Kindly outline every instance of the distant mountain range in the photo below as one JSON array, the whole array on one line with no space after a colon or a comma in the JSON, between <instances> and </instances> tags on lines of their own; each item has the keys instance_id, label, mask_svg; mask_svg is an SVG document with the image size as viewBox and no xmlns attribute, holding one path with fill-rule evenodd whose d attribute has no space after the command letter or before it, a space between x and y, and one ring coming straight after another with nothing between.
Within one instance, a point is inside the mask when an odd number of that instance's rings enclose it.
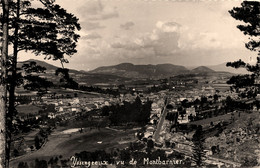
<instances>
[{"instance_id":1,"label":"distant mountain range","mask_svg":"<svg viewBox=\"0 0 260 168\"><path fill-rule=\"evenodd\" d=\"M249 72L245 70L246 69L240 68L236 69L231 67L227 67L226 64L227 63L223 63L221 64L210 66L206 66L209 68L215 71L230 72L230 73L239 74L245 74Z\"/></svg>"},{"instance_id":2,"label":"distant mountain range","mask_svg":"<svg viewBox=\"0 0 260 168\"><path fill-rule=\"evenodd\" d=\"M174 65L170 64L147 65L136 65L129 63L123 63L118 65L110 66L105 66L97 68L89 72L92 73L107 74L111 74L119 76L122 76L130 78L152 78L150 77L162 78L168 76L172 76L189 72L189 70L183 66Z\"/></svg>"},{"instance_id":3,"label":"distant mountain range","mask_svg":"<svg viewBox=\"0 0 260 168\"><path fill-rule=\"evenodd\" d=\"M217 72L205 66L198 66L200 67L195 68L190 71L192 73L212 73Z\"/></svg>"},{"instance_id":4,"label":"distant mountain range","mask_svg":"<svg viewBox=\"0 0 260 168\"><path fill-rule=\"evenodd\" d=\"M70 69L69 72L70 76L74 79L80 84L85 85L91 85L99 83L100 84L122 83L122 81L130 80L127 78L109 74L102 74L90 73L86 71L80 71L72 69ZM22 65L33 61L37 63L37 65L39 65L45 67L46 69L45 73L39 74L41 77L45 77L46 78L54 83L58 83L59 81L59 77L55 75L55 72L58 67L50 64L43 61L31 59L30 60L24 61L18 63L18 67L22 67Z\"/></svg>"},{"instance_id":5,"label":"distant mountain range","mask_svg":"<svg viewBox=\"0 0 260 168\"><path fill-rule=\"evenodd\" d=\"M29 60L18 62L17 67L20 67L18 68L22 67L23 64L27 64L31 62L36 62L38 66L39 65L44 67L48 70L55 70L59 67L57 67L51 64L47 63L46 62L33 59L29 59Z\"/></svg>"},{"instance_id":6,"label":"distant mountain range","mask_svg":"<svg viewBox=\"0 0 260 168\"><path fill-rule=\"evenodd\" d=\"M218 73L235 73L236 71L231 68L225 66L225 64L210 67L206 66L201 66L191 69L185 68L187 67L177 65L169 64L147 65L136 65L129 63L124 63L120 64L111 66L105 66L99 67L91 71L89 71L90 73L107 74L112 74L118 76L130 78L153 78L157 79L162 78L179 75L184 74L213 74L211 75Z\"/></svg>"},{"instance_id":7,"label":"distant mountain range","mask_svg":"<svg viewBox=\"0 0 260 168\"><path fill-rule=\"evenodd\" d=\"M223 64L218 65L214 66L201 66L191 69L189 69L183 66L170 64L146 65L135 65L131 63L123 63L117 65L109 66L105 66L99 67L91 71L85 71L81 70L81 71L71 69L70 72L71 76L78 82L84 84L91 85L97 83L118 83L129 80L133 79L150 78L156 79L165 78L178 75L189 74L197 74L201 75L205 74L210 75L216 75L220 73L227 73L225 74L234 73L240 73L242 72L235 69L227 67ZM45 74L41 74L45 77L57 82L57 76L55 76L55 71L58 67L42 61L32 59L25 61L17 63L20 68L24 63L28 63L34 61L39 65L43 66L47 69Z\"/></svg>"}]
</instances>

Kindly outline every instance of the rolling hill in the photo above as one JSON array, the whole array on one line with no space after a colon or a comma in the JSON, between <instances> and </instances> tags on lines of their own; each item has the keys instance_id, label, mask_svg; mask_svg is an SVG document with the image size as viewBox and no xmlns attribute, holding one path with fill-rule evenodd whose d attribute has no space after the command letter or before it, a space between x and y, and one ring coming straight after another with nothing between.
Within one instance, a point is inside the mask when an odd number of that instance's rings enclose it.
<instances>
[{"instance_id":1,"label":"rolling hill","mask_svg":"<svg viewBox=\"0 0 260 168\"><path fill-rule=\"evenodd\" d=\"M160 79L180 75L185 75L193 74L201 76L219 76L219 74L222 76L231 76L230 72L224 72L224 63L220 66L212 66L213 68L206 66L200 66L196 68L190 70L183 66L176 65L170 64L164 64L150 65L152 64L144 65L135 65L131 63L124 63L116 65L110 66L105 66L99 67L91 71L85 71L81 70L81 71L70 69L69 73L71 77L75 79L78 83L83 85L106 84L121 84L127 81L142 79ZM46 73L41 74L39 75L48 79L54 83L58 83L60 81L55 74L55 71L58 67L42 61L31 59L26 61L20 62L18 63L18 67L21 67L23 63L28 63L31 61L35 61L39 65L46 67Z\"/></svg>"},{"instance_id":2,"label":"rolling hill","mask_svg":"<svg viewBox=\"0 0 260 168\"><path fill-rule=\"evenodd\" d=\"M217 71L228 72L236 74L245 74L249 72L247 71L246 70L242 68L236 69L231 67L227 67L226 64L227 63L223 63L221 64L210 66L206 66L215 71Z\"/></svg>"},{"instance_id":3,"label":"rolling hill","mask_svg":"<svg viewBox=\"0 0 260 168\"><path fill-rule=\"evenodd\" d=\"M205 66L200 66L191 70L191 73L214 73L215 71Z\"/></svg>"},{"instance_id":4,"label":"rolling hill","mask_svg":"<svg viewBox=\"0 0 260 168\"><path fill-rule=\"evenodd\" d=\"M162 78L185 73L189 72L189 70L183 66L176 65L170 64L166 64L150 65L152 64L146 65L136 65L129 63L123 63L118 65L110 66L105 66L97 68L91 71L90 72L90 73L107 74L111 74L123 77L134 78Z\"/></svg>"},{"instance_id":5,"label":"rolling hill","mask_svg":"<svg viewBox=\"0 0 260 168\"><path fill-rule=\"evenodd\" d=\"M91 73L84 71L79 71L72 69L70 69L69 72L70 76L76 81L80 84L85 85L92 85L98 83L108 83L106 84L115 83L119 83L126 80L130 80L127 78L109 74L101 74ZM50 81L54 83L58 83L59 81L59 76L58 78L55 74L56 69L59 68L59 67L52 65L43 61L31 59L30 60L19 62L18 63L17 67L22 67L23 64L28 63L32 61L36 62L36 64L42 66L46 68L46 69L45 73L38 74L42 77L46 78Z\"/></svg>"},{"instance_id":6,"label":"rolling hill","mask_svg":"<svg viewBox=\"0 0 260 168\"><path fill-rule=\"evenodd\" d=\"M46 62L33 59L29 59L29 60L18 62L17 67L20 67L18 68L22 67L23 64L27 64L31 62L36 62L36 64L42 66L46 68L46 70L55 70L59 67L57 67L51 64L47 63Z\"/></svg>"}]
</instances>

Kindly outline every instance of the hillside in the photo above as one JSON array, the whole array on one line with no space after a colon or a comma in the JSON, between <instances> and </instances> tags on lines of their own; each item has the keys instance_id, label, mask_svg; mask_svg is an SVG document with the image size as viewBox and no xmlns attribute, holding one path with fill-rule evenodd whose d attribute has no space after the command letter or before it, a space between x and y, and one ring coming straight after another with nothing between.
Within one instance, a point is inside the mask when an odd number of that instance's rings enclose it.
<instances>
[{"instance_id":1,"label":"hillside","mask_svg":"<svg viewBox=\"0 0 260 168\"><path fill-rule=\"evenodd\" d=\"M22 67L23 64L26 64L32 62L36 62L36 64L42 66L46 68L46 70L55 70L59 67L57 67L51 64L47 63L43 61L32 59L28 59L30 60L22 61L23 62L18 62L17 67L20 67L18 68Z\"/></svg>"},{"instance_id":2,"label":"hillside","mask_svg":"<svg viewBox=\"0 0 260 168\"><path fill-rule=\"evenodd\" d=\"M101 74L91 73L84 71L79 71L71 69L69 71L70 76L76 81L80 84L85 85L92 85L98 83L106 83L108 84L113 83L111 84L117 83L121 83L122 81L129 80L128 78L122 77L117 76L109 74ZM54 83L58 83L59 81L59 80L55 74L56 69L59 68L59 67L52 65L43 61L31 59L26 61L20 62L18 62L18 67L22 67L23 64L28 63L32 61L36 62L36 64L42 66L46 68L46 69L45 73L39 74L42 77L46 78L50 81Z\"/></svg>"},{"instance_id":3,"label":"hillside","mask_svg":"<svg viewBox=\"0 0 260 168\"><path fill-rule=\"evenodd\" d=\"M205 66L200 66L191 70L191 73L214 73L215 71Z\"/></svg>"},{"instance_id":4,"label":"hillside","mask_svg":"<svg viewBox=\"0 0 260 168\"><path fill-rule=\"evenodd\" d=\"M231 67L227 67L226 64L227 63L222 63L222 64L210 66L206 66L215 71L217 71L228 72L236 74L245 74L249 72L247 71L246 70L242 68L236 69Z\"/></svg>"},{"instance_id":5,"label":"hillside","mask_svg":"<svg viewBox=\"0 0 260 168\"><path fill-rule=\"evenodd\" d=\"M221 75L228 76L233 75L226 71L216 71L206 66L200 66L189 70L189 69L183 66L176 65L170 64L146 65L136 65L129 63L123 63L118 65L110 66L105 66L99 67L89 72L91 73L106 74L112 74L118 76L132 78L150 78L157 79L170 77L174 76L183 75L185 76L191 74L201 75L212 76L217 76Z\"/></svg>"},{"instance_id":6,"label":"hillside","mask_svg":"<svg viewBox=\"0 0 260 168\"><path fill-rule=\"evenodd\" d=\"M213 146L219 146L220 151L216 153L211 157L213 157L224 159L237 162L242 164L241 168L242 167L259 167L260 163L260 155L259 150L260 145L259 141L260 135L259 123L260 117L258 111L253 111L249 113L243 112L241 110L240 114L234 113L234 121L232 122L231 118L227 118L231 123L228 125L219 129L217 135L209 137L205 140L205 147L209 149Z\"/></svg>"},{"instance_id":7,"label":"hillside","mask_svg":"<svg viewBox=\"0 0 260 168\"><path fill-rule=\"evenodd\" d=\"M170 64L146 65L136 65L129 63L123 63L118 65L110 66L105 66L97 68L89 72L93 73L106 74L111 74L123 77L136 78L156 78L167 77L180 74L187 73L188 69L183 66L176 65Z\"/></svg>"},{"instance_id":8,"label":"hillside","mask_svg":"<svg viewBox=\"0 0 260 168\"><path fill-rule=\"evenodd\" d=\"M159 79L166 78L174 76L178 76L180 75L185 77L190 74L193 74L200 77L201 76L215 77L219 76L228 77L232 75L228 72L211 70L211 68L204 66L200 66L196 68L189 70L186 67L177 65L169 64L164 64L150 65L152 64L144 65L136 65L129 63L124 63L116 65L110 66L105 66L99 67L91 71L85 71L81 70L81 71L70 69L69 73L71 77L75 79L79 84L84 85L104 84L109 85L119 84L123 84L128 81L135 80L152 78L150 79ZM48 79L54 83L58 83L59 80L55 74L57 67L46 62L32 59L18 63L18 67L20 67L25 63L29 63L30 61L34 61L38 64L46 68L46 73L41 74L39 75Z\"/></svg>"}]
</instances>

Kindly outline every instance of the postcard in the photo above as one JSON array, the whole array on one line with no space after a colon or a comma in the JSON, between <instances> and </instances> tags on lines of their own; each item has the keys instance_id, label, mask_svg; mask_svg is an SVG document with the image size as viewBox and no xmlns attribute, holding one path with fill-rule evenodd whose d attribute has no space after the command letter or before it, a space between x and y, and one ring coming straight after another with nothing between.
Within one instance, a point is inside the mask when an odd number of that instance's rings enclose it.
<instances>
[{"instance_id":1,"label":"postcard","mask_svg":"<svg viewBox=\"0 0 260 168\"><path fill-rule=\"evenodd\" d=\"M0 105L1 149L1 167L17 168L135 168L210 167L260 167L260 120L259 116L260 100L259 79L260 47L260 1L226 0L56 0L1 0L1 79L0 83L1 97Z\"/></svg>"}]
</instances>

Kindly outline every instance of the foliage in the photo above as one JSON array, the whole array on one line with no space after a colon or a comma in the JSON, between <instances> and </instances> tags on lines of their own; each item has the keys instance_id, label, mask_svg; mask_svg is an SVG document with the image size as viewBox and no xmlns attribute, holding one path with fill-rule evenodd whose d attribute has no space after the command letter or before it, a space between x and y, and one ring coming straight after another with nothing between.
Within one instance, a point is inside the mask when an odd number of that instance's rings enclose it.
<instances>
[{"instance_id":1,"label":"foliage","mask_svg":"<svg viewBox=\"0 0 260 168\"><path fill-rule=\"evenodd\" d=\"M126 149L124 149L120 151L120 160L126 162L126 163L130 161L131 159L131 155L130 150Z\"/></svg>"},{"instance_id":2,"label":"foliage","mask_svg":"<svg viewBox=\"0 0 260 168\"><path fill-rule=\"evenodd\" d=\"M36 65L38 64L34 61L30 61L29 63L26 63L22 65L22 68L25 72L30 74L31 73L45 73L46 68L39 65Z\"/></svg>"},{"instance_id":3,"label":"foliage","mask_svg":"<svg viewBox=\"0 0 260 168\"><path fill-rule=\"evenodd\" d=\"M245 162L241 165L244 167L253 167L258 165L257 157L256 156L254 157L248 157L250 156L243 158L243 162Z\"/></svg>"},{"instance_id":4,"label":"foliage","mask_svg":"<svg viewBox=\"0 0 260 168\"><path fill-rule=\"evenodd\" d=\"M167 113L166 118L168 120L172 122L177 122L178 114L179 113Z\"/></svg>"},{"instance_id":5,"label":"foliage","mask_svg":"<svg viewBox=\"0 0 260 168\"><path fill-rule=\"evenodd\" d=\"M234 76L226 83L234 85L231 87L236 89L237 92L244 92L235 88L249 88L247 87L250 86L250 90L253 89L253 90L258 89L255 91L259 92L258 87L257 88L258 83L255 81L259 79L260 71L260 39L259 41L260 33L260 2L254 1L245 1L241 3L241 7L235 7L231 10L229 12L234 19L244 22L244 24L242 25L238 25L237 28L244 33L244 35L250 36L249 37L249 41L245 45L246 48L252 51L258 52L257 61L255 65L253 65L246 63L240 59L240 60L233 62L229 62L225 65L230 67L239 68L245 68L251 74ZM254 96L254 94L250 94L246 96L250 98ZM252 86L257 86L255 87L251 87Z\"/></svg>"},{"instance_id":6,"label":"foliage","mask_svg":"<svg viewBox=\"0 0 260 168\"><path fill-rule=\"evenodd\" d=\"M29 166L28 166L27 162L21 162L18 164L18 168L29 168Z\"/></svg>"},{"instance_id":7,"label":"foliage","mask_svg":"<svg viewBox=\"0 0 260 168\"><path fill-rule=\"evenodd\" d=\"M186 99L184 99L181 103L181 105L185 108L189 108L191 106L188 100Z\"/></svg>"},{"instance_id":8,"label":"foliage","mask_svg":"<svg viewBox=\"0 0 260 168\"><path fill-rule=\"evenodd\" d=\"M145 147L144 143L138 142L131 142L129 146L129 149L132 151L137 151L141 150Z\"/></svg>"},{"instance_id":9,"label":"foliage","mask_svg":"<svg viewBox=\"0 0 260 168\"><path fill-rule=\"evenodd\" d=\"M32 7L31 0L23 0L11 1L7 0L2 2L3 14L0 15L0 19L4 22L0 26L1 28L0 33L1 37L4 36L3 47L3 51L2 55L7 57L3 57L4 69L2 66L2 74L4 78L8 69L9 78L6 85L8 88L9 93L8 98L8 104L6 103L8 110L6 121L7 130L6 137L6 157L9 161L10 150L10 146L13 128L12 127L13 119L16 114L15 105L15 87L22 82L16 79L21 77L20 73L17 74L17 60L19 51L30 51L36 55L45 55L46 59L60 60L62 64L68 62L64 55L70 56L77 52L76 47L76 43L80 37L76 32L76 30L80 30L80 26L77 19L74 15L69 13L58 5L54 1L40 0L43 5L41 8L37 7L36 8ZM24 78L27 82L25 86L26 89L37 90L40 95L46 92L46 87L41 87L42 84L48 87L52 84L41 78L31 75ZM13 54L8 55L8 45L13 48Z\"/></svg>"},{"instance_id":10,"label":"foliage","mask_svg":"<svg viewBox=\"0 0 260 168\"><path fill-rule=\"evenodd\" d=\"M37 55L43 54L49 59L60 60L63 62L67 62L63 55L73 55L76 51L76 43L80 36L76 34L76 30L80 30L80 26L77 19L74 15L69 13L64 9L53 1L40 1L44 5L40 7L32 7L31 0L21 0L19 5L18 3L12 1L10 5L10 42L13 43L18 39L18 51L24 50L26 51L30 50ZM19 29L16 35L15 29ZM19 15L17 17L17 10L19 11ZM18 27L16 26L18 23Z\"/></svg>"},{"instance_id":11,"label":"foliage","mask_svg":"<svg viewBox=\"0 0 260 168\"><path fill-rule=\"evenodd\" d=\"M148 100L146 103L142 104L142 103L139 97L136 97L136 99L133 103L127 102L125 101L123 105L114 105L110 106L111 115L109 117L110 120L112 125L122 125L123 123L126 124L130 122L132 122L137 123L141 125L145 125L148 121L149 123L149 119L151 112L151 106L152 102Z\"/></svg>"},{"instance_id":12,"label":"foliage","mask_svg":"<svg viewBox=\"0 0 260 168\"><path fill-rule=\"evenodd\" d=\"M194 145L193 148L193 156L192 160L196 163L197 166L201 167L205 158L205 155L203 141L203 137L202 126L199 126L193 136L192 140Z\"/></svg>"},{"instance_id":13,"label":"foliage","mask_svg":"<svg viewBox=\"0 0 260 168\"><path fill-rule=\"evenodd\" d=\"M255 77L256 76L250 75L246 74L248 75L244 75L232 76L227 82L227 84L233 84L233 87L236 88L242 88L254 85Z\"/></svg>"},{"instance_id":14,"label":"foliage","mask_svg":"<svg viewBox=\"0 0 260 168\"><path fill-rule=\"evenodd\" d=\"M219 96L216 94L214 94L213 99L214 97L214 102L218 101Z\"/></svg>"},{"instance_id":15,"label":"foliage","mask_svg":"<svg viewBox=\"0 0 260 168\"><path fill-rule=\"evenodd\" d=\"M36 149L40 149L41 145L40 144L40 140L39 136L36 136L34 140L35 142L35 147Z\"/></svg>"},{"instance_id":16,"label":"foliage","mask_svg":"<svg viewBox=\"0 0 260 168\"><path fill-rule=\"evenodd\" d=\"M43 109L43 114L44 112L48 113L52 112L56 112L55 107L55 105L53 104L46 104L42 107ZM39 113L40 113L40 112L39 111Z\"/></svg>"},{"instance_id":17,"label":"foliage","mask_svg":"<svg viewBox=\"0 0 260 168\"><path fill-rule=\"evenodd\" d=\"M173 109L173 105L169 104L167 104L166 108L170 110Z\"/></svg>"},{"instance_id":18,"label":"foliage","mask_svg":"<svg viewBox=\"0 0 260 168\"><path fill-rule=\"evenodd\" d=\"M154 148L154 143L152 139L149 139L147 142L147 148L151 149Z\"/></svg>"},{"instance_id":19,"label":"foliage","mask_svg":"<svg viewBox=\"0 0 260 168\"><path fill-rule=\"evenodd\" d=\"M230 11L229 12L234 19L242 21L246 23L245 25L239 25L236 27L246 35L248 35L251 37L256 37L260 35L260 29L259 31L260 23L260 15L259 17L260 9L260 2L254 1L245 1L240 5L243 7L235 7ZM246 42L246 47L251 50L257 51L259 52L260 51L259 48L260 44L259 41L250 38L250 40L247 44Z\"/></svg>"},{"instance_id":20,"label":"foliage","mask_svg":"<svg viewBox=\"0 0 260 168\"><path fill-rule=\"evenodd\" d=\"M23 85L24 89L32 91L37 91L39 94L46 93L48 89L49 88L53 86L53 83L44 78L40 77L39 74L45 73L46 68L36 64L36 62L32 61L31 62L23 64L22 69L24 75L22 75L22 72L18 74L21 74L18 79L20 81L19 85Z\"/></svg>"},{"instance_id":21,"label":"foliage","mask_svg":"<svg viewBox=\"0 0 260 168\"><path fill-rule=\"evenodd\" d=\"M107 106L103 106L105 107L102 107L101 111L102 111L101 115L104 116L109 116L109 107Z\"/></svg>"},{"instance_id":22,"label":"foliage","mask_svg":"<svg viewBox=\"0 0 260 168\"><path fill-rule=\"evenodd\" d=\"M118 96L119 95L119 91L118 90L106 89L102 89L98 87L88 86L80 85L79 88L79 90L92 92L96 92L105 94L109 94L114 96Z\"/></svg>"},{"instance_id":23,"label":"foliage","mask_svg":"<svg viewBox=\"0 0 260 168\"><path fill-rule=\"evenodd\" d=\"M158 159L159 156L161 160L167 160L167 158L165 152L165 151L158 149L154 151L150 154L149 158L152 160Z\"/></svg>"},{"instance_id":24,"label":"foliage","mask_svg":"<svg viewBox=\"0 0 260 168\"><path fill-rule=\"evenodd\" d=\"M48 168L48 164L46 160L40 160L36 159L35 162L35 168Z\"/></svg>"},{"instance_id":25,"label":"foliage","mask_svg":"<svg viewBox=\"0 0 260 168\"><path fill-rule=\"evenodd\" d=\"M74 79L70 77L69 73L69 69L63 68L58 68L55 73L55 75L60 77L60 81L61 87L69 88L74 89L78 89L79 86L77 82L75 81L74 80Z\"/></svg>"}]
</instances>

